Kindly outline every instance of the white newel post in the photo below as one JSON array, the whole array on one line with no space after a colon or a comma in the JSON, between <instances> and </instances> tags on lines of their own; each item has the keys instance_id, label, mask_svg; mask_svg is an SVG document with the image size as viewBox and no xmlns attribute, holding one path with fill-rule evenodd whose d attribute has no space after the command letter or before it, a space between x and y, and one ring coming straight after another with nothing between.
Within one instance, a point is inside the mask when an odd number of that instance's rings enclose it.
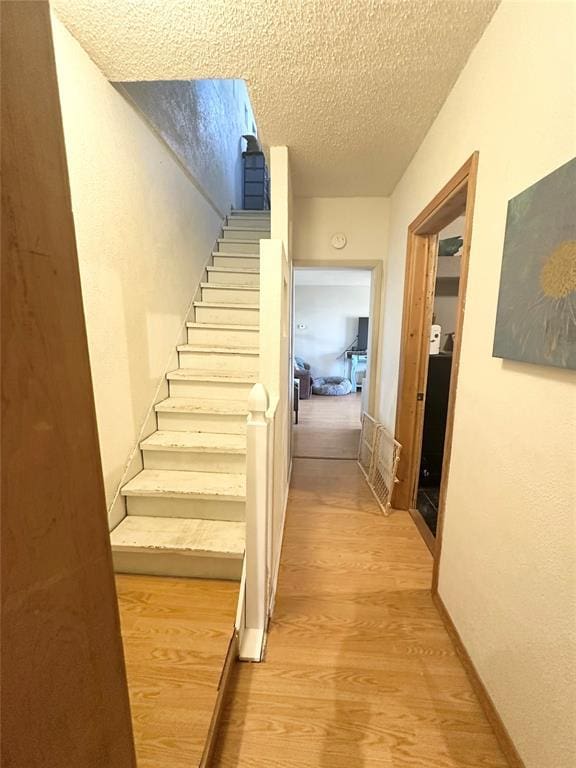
<instances>
[{"instance_id":1,"label":"white newel post","mask_svg":"<svg viewBox=\"0 0 576 768\"><path fill-rule=\"evenodd\" d=\"M267 619L267 594L268 478L269 424L266 414L268 406L268 396L264 386L259 383L252 388L248 400L246 482L246 604L245 622L248 648L246 654L256 660L260 658Z\"/></svg>"}]
</instances>

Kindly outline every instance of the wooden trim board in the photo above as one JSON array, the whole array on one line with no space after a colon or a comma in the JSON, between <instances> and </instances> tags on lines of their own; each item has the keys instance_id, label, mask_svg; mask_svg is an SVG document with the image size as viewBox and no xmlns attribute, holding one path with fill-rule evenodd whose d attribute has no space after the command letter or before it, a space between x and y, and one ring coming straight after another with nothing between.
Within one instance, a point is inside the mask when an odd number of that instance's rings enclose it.
<instances>
[{"instance_id":1,"label":"wooden trim board","mask_svg":"<svg viewBox=\"0 0 576 768\"><path fill-rule=\"evenodd\" d=\"M409 512L418 530L433 557L435 553L436 543L435 537L428 527L420 511L416 508L411 508Z\"/></svg>"},{"instance_id":2,"label":"wooden trim board","mask_svg":"<svg viewBox=\"0 0 576 768\"><path fill-rule=\"evenodd\" d=\"M2 765L50 768L66 766L129 768L136 764L109 535L68 175L48 1L1 2L2 138L2 457L4 463L2 481Z\"/></svg>"},{"instance_id":3,"label":"wooden trim board","mask_svg":"<svg viewBox=\"0 0 576 768\"><path fill-rule=\"evenodd\" d=\"M238 660L238 636L236 631L233 631L231 636L218 687L218 691L213 713L210 724L203 753L199 764L199 768L208 768L211 766L219 727L234 667Z\"/></svg>"},{"instance_id":4,"label":"wooden trim board","mask_svg":"<svg viewBox=\"0 0 576 768\"><path fill-rule=\"evenodd\" d=\"M476 151L413 221L408 228L400 368L395 436L403 447L398 470L399 482L395 490L393 506L405 510L414 509L420 458L425 401L417 398L425 394L428 362L428 329L431 323L433 308L437 259L437 236L441 229L461 213L466 217L460 280L455 343L453 357L450 400L448 410L444 459L448 460L443 469L443 486L448 475L449 457L451 446L454 400L457 378L466 287L478 157Z\"/></svg>"},{"instance_id":5,"label":"wooden trim board","mask_svg":"<svg viewBox=\"0 0 576 768\"><path fill-rule=\"evenodd\" d=\"M481 706L492 728L500 746L511 768L526 768L524 762L520 756L499 714L496 707L474 665L442 599L436 590L432 596L445 627L454 645L457 654L464 668Z\"/></svg>"},{"instance_id":6,"label":"wooden trim board","mask_svg":"<svg viewBox=\"0 0 576 768\"><path fill-rule=\"evenodd\" d=\"M475 200L479 155L477 151L468 162L468 176L463 243L463 250L461 263L457 318L451 373L451 378L443 458L442 479L440 487L437 529L436 536L436 547L432 585L432 591L437 593L444 527L446 498L451 460L455 407L459 374L464 318L469 267L469 261Z\"/></svg>"}]
</instances>

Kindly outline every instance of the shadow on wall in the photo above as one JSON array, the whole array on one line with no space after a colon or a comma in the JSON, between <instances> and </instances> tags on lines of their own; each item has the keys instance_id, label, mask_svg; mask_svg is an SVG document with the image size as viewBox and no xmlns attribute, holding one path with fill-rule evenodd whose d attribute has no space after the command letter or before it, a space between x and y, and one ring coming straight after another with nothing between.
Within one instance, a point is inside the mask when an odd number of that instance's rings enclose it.
<instances>
[{"instance_id":1,"label":"shadow on wall","mask_svg":"<svg viewBox=\"0 0 576 768\"><path fill-rule=\"evenodd\" d=\"M210 203L223 215L232 207L242 208L242 173L241 154L243 149L242 134L257 134L256 123L245 82L237 79L207 79L209 80L121 82L113 84L138 110L177 157Z\"/></svg>"}]
</instances>

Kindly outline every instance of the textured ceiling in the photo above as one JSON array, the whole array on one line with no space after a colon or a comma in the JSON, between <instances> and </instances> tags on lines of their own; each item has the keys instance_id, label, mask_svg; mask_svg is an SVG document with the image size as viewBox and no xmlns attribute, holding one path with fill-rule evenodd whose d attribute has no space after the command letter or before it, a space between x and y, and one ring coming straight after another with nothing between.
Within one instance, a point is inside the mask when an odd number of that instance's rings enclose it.
<instances>
[{"instance_id":1,"label":"textured ceiling","mask_svg":"<svg viewBox=\"0 0 576 768\"><path fill-rule=\"evenodd\" d=\"M213 78L243 78L247 81L261 136L266 145L285 144L290 147L295 190L300 196L364 196L389 194L417 148L500 0L51 0L59 16L108 78L120 81Z\"/></svg>"}]
</instances>

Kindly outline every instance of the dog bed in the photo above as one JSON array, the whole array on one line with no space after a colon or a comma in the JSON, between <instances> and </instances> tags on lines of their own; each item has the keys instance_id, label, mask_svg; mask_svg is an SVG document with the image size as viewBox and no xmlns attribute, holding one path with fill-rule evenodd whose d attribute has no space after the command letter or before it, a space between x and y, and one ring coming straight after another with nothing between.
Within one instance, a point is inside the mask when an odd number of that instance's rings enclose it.
<instances>
[{"instance_id":1,"label":"dog bed","mask_svg":"<svg viewBox=\"0 0 576 768\"><path fill-rule=\"evenodd\" d=\"M313 378L312 394L320 395L335 396L347 395L352 392L352 384L349 379L341 377L331 376L333 377L323 377Z\"/></svg>"}]
</instances>

